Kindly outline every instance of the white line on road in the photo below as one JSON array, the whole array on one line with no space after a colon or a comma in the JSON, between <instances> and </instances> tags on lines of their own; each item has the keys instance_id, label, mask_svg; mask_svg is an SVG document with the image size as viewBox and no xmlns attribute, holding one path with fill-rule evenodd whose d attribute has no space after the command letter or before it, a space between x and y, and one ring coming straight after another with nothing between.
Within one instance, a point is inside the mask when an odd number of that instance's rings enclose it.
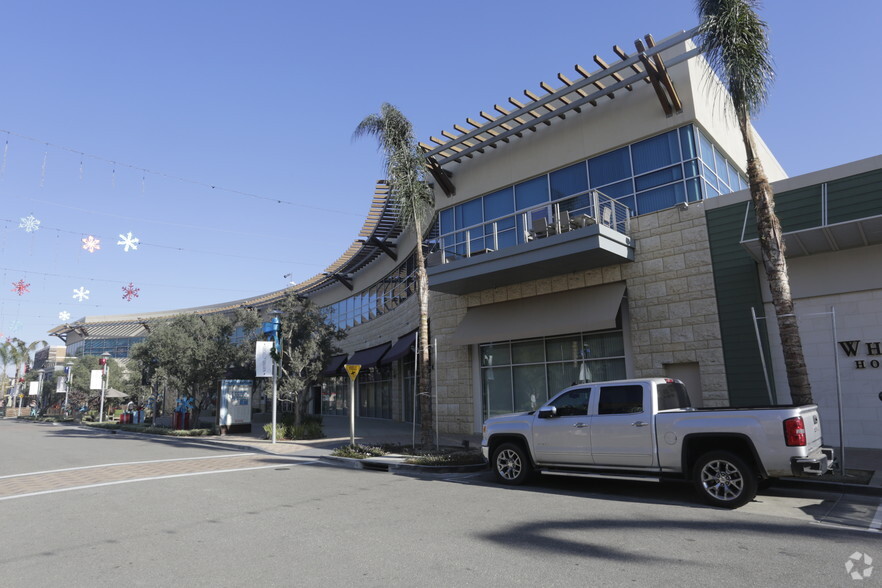
<instances>
[{"instance_id":1,"label":"white line on road","mask_svg":"<svg viewBox=\"0 0 882 588\"><path fill-rule=\"evenodd\" d=\"M317 459L310 461L288 462L280 462L272 465L213 471L176 474L135 479L114 481L66 488L49 490L3 497L0 497L0 501L43 495L108 486L123 484L186 477L211 474L231 473L276 468L281 466L304 465L318 463Z\"/></svg>"},{"instance_id":2,"label":"white line on road","mask_svg":"<svg viewBox=\"0 0 882 588\"><path fill-rule=\"evenodd\" d=\"M64 472L107 467L161 463L181 461L195 460L214 459L255 455L252 451L247 453L240 453L183 458L177 458L158 460L153 460L115 463L94 465L43 471L15 474L0 476L0 479L4 479Z\"/></svg>"}]
</instances>

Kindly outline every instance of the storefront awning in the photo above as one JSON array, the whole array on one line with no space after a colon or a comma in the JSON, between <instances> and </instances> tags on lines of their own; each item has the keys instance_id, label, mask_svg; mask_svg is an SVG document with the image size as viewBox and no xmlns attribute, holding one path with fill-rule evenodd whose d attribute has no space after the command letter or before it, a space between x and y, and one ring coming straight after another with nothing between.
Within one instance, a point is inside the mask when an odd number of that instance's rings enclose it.
<instances>
[{"instance_id":1,"label":"storefront awning","mask_svg":"<svg viewBox=\"0 0 882 588\"><path fill-rule=\"evenodd\" d=\"M375 367L386 352L390 348L391 344L387 342L377 346L357 351L352 355L346 363L349 365L359 365L363 368Z\"/></svg>"},{"instance_id":2,"label":"storefront awning","mask_svg":"<svg viewBox=\"0 0 882 588\"><path fill-rule=\"evenodd\" d=\"M417 331L414 331L399 338L386 354L382 357L381 364L389 364L402 358L413 352L416 338L415 337Z\"/></svg>"},{"instance_id":3,"label":"storefront awning","mask_svg":"<svg viewBox=\"0 0 882 588\"><path fill-rule=\"evenodd\" d=\"M461 345L567 334L615 328L617 316L625 290L625 282L615 283L491 304L469 308L466 315L450 339L453 344Z\"/></svg>"},{"instance_id":4,"label":"storefront awning","mask_svg":"<svg viewBox=\"0 0 882 588\"><path fill-rule=\"evenodd\" d=\"M329 377L339 375L340 370L346 361L348 356L347 354L338 355L332 356L324 368L321 375Z\"/></svg>"}]
</instances>

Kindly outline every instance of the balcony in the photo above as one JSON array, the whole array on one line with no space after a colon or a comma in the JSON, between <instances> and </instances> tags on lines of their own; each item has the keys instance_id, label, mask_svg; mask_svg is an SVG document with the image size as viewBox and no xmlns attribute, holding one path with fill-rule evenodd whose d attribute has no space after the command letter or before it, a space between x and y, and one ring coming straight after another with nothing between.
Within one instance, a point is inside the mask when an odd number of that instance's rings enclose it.
<instances>
[{"instance_id":1,"label":"balcony","mask_svg":"<svg viewBox=\"0 0 882 588\"><path fill-rule=\"evenodd\" d=\"M633 261L634 251L630 236L630 209L595 189L550 202L490 221L440 235L437 249L427 257L429 288L434 291L460 295L495 287Z\"/></svg>"}]
</instances>

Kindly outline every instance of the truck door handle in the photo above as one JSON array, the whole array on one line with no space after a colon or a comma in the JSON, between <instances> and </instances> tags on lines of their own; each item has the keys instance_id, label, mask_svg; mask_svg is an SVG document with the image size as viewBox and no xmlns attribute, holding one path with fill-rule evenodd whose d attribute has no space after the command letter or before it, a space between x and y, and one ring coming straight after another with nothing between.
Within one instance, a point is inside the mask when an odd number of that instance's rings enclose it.
<instances>
[{"instance_id":1,"label":"truck door handle","mask_svg":"<svg viewBox=\"0 0 882 588\"><path fill-rule=\"evenodd\" d=\"M582 422L579 422L572 425L574 428L583 428L587 426L587 424Z\"/></svg>"},{"instance_id":2,"label":"truck door handle","mask_svg":"<svg viewBox=\"0 0 882 588\"><path fill-rule=\"evenodd\" d=\"M632 426L639 427L644 427L649 425L649 423L647 422L642 421L638 421L633 423L632 422Z\"/></svg>"}]
</instances>

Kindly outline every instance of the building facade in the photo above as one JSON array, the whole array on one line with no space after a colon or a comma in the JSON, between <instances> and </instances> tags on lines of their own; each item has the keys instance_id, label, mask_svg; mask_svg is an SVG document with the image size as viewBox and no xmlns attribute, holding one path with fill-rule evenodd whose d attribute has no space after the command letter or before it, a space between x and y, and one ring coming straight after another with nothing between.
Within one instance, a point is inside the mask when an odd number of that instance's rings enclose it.
<instances>
[{"instance_id":1,"label":"building facade","mask_svg":"<svg viewBox=\"0 0 882 588\"><path fill-rule=\"evenodd\" d=\"M490 415L535 408L562 388L575 382L662 375L683 379L696 406L741 406L789 401L775 322L758 258L745 175L745 150L725 92L692 42L693 30L659 41L638 42L633 55L614 47L615 61L595 56L600 69L559 75L555 87L541 82L535 92L474 116L424 145L435 197L436 219L422 241L428 252L431 336L437 424L445 434L473 434ZM874 385L882 357L880 272L866 271L882 262L879 191L882 186L882 157L790 179L760 139L759 152L774 189L787 242L793 289L815 396L822 409L827 437L838 441L840 405L845 443L857 447L882 447L882 438L871 430L882 416L882 402ZM316 390L316 412L347 414L345 363L361 364L356 411L362 417L419 422L415 394L414 334L418 325L413 254L419 240L401 226L388 185L379 181L364 229L345 253L323 273L291 288L312 299L348 334ZM51 332L67 340L68 356L101 347L119 351L143 333L145 323L182 312L215 313L246 305L268 310L283 291L231 303L138 317L85 317Z\"/></svg>"}]
</instances>

